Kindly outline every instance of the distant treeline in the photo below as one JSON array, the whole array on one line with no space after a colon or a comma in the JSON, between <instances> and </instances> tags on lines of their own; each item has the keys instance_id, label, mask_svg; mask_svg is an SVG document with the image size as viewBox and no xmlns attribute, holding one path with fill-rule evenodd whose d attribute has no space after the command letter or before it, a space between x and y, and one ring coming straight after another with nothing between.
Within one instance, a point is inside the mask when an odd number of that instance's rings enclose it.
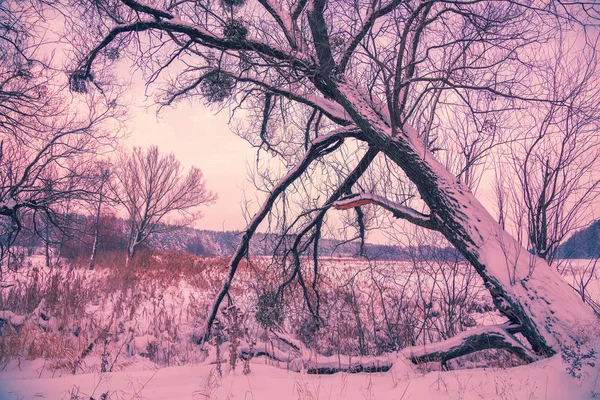
<instances>
[{"instance_id":1,"label":"distant treeline","mask_svg":"<svg viewBox=\"0 0 600 400\"><path fill-rule=\"evenodd\" d=\"M94 222L91 217L78 214L72 214L65 217L67 229L62 231L51 225L45 226L34 226L25 219L23 233L15 244L31 253L35 247L45 246L45 238L49 239L49 245L60 252L66 258L89 255L92 246ZM155 234L145 246L162 250L186 251L199 256L228 256L233 254L243 233L239 231L223 231L201 230L187 227L179 228L165 225L161 233ZM378 260L407 260L414 259L445 260L462 259L456 249L449 247L443 248L427 245L406 247L366 243L361 254L359 241L347 242L328 238L319 240L319 252L321 257L364 258ZM600 257L600 219L588 227L575 233L564 243L558 247L556 257L561 258L583 259ZM126 221L111 214L106 214L101 217L99 229L99 251L126 251L128 242ZM259 256L282 255L295 238L289 235L281 244L277 235L258 233L250 245L250 256Z\"/></svg>"},{"instance_id":2,"label":"distant treeline","mask_svg":"<svg viewBox=\"0 0 600 400\"><path fill-rule=\"evenodd\" d=\"M65 217L67 229L61 230L52 225L36 227L25 222L23 231L15 245L31 255L35 248L44 247L48 237L48 245L57 251L63 258L88 257L92 249L94 226L94 221L92 217L76 214L72 214ZM228 256L233 254L241 238L242 232L236 231L221 231L201 230L187 227L179 228L165 225L161 232L154 235L145 246L161 250L184 251L201 256ZM319 256L325 257L362 258L377 260L408 260L412 259L451 260L462 259L454 248L441 248L427 245L406 247L365 243L361 254L359 241L349 242L327 238L319 241ZM99 227L99 251L126 251L128 242L126 221L111 214L106 214L101 217ZM260 256L283 255L294 240L295 236L288 236L282 242L276 234L255 234L249 250L251 256Z\"/></svg>"},{"instance_id":3,"label":"distant treeline","mask_svg":"<svg viewBox=\"0 0 600 400\"><path fill-rule=\"evenodd\" d=\"M383 245L366 243L361 255L360 248L360 243L356 241L348 243L333 239L321 239L319 243L319 256L324 257L364 258L382 260L409 260L414 258L436 260L461 258L454 248L440 248L432 246L404 247L389 245ZM228 256L233 254L243 233L234 231L221 231L199 230L191 228L183 228L176 231L155 235L150 242L151 247L166 250L184 250L197 255L208 256ZM291 236L287 237L280 243L279 237L274 234L259 234L255 235L250 247L250 255L257 256L283 255L295 237Z\"/></svg>"}]
</instances>

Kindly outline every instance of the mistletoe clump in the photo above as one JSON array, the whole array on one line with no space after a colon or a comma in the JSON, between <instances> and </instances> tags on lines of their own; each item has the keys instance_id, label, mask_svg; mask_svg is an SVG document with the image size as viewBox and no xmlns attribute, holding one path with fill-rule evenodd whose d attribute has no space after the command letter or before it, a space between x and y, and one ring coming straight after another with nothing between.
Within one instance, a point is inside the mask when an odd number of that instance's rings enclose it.
<instances>
[{"instance_id":1,"label":"mistletoe clump","mask_svg":"<svg viewBox=\"0 0 600 400\"><path fill-rule=\"evenodd\" d=\"M232 95L235 84L234 78L227 74L219 70L215 70L205 76L201 85L201 92L204 98L210 103L221 103Z\"/></svg>"},{"instance_id":2,"label":"mistletoe clump","mask_svg":"<svg viewBox=\"0 0 600 400\"><path fill-rule=\"evenodd\" d=\"M236 40L244 40L248 33L248 29L244 25L242 21L234 19L228 20L223 29L223 35L228 38Z\"/></svg>"},{"instance_id":3,"label":"mistletoe clump","mask_svg":"<svg viewBox=\"0 0 600 400\"><path fill-rule=\"evenodd\" d=\"M226 7L241 7L245 2L245 0L221 0L223 6Z\"/></svg>"},{"instance_id":4,"label":"mistletoe clump","mask_svg":"<svg viewBox=\"0 0 600 400\"><path fill-rule=\"evenodd\" d=\"M265 329L274 328L280 325L283 321L283 313L282 304L278 301L276 292L268 291L259 295L257 301L257 309L255 315L256 321Z\"/></svg>"},{"instance_id":5,"label":"mistletoe clump","mask_svg":"<svg viewBox=\"0 0 600 400\"><path fill-rule=\"evenodd\" d=\"M71 91L77 93L88 93L87 81L93 79L89 76L83 71L74 71L69 78L69 82Z\"/></svg>"}]
</instances>

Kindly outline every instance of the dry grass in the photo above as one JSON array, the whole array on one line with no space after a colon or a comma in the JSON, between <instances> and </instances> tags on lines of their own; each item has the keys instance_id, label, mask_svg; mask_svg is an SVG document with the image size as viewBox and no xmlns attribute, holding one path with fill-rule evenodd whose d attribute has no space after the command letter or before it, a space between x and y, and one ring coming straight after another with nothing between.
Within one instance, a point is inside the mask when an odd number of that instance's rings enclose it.
<instances>
[{"instance_id":1,"label":"dry grass","mask_svg":"<svg viewBox=\"0 0 600 400\"><path fill-rule=\"evenodd\" d=\"M0 367L5 367L8 363L43 358L47 360L47 368L77 372L98 369L98 360L110 369L118 368L124 362L124 358L139 353L133 344L134 337L149 335L157 338L157 342L147 354L157 363L171 365L201 358L181 329L183 325L205 320L207 309L205 294L217 290L227 267L224 259L203 259L186 253L176 252L142 251L129 268L125 268L124 254L116 252L99 253L95 271L88 271L86 260L76 260L68 267L48 269L30 266L20 269L11 278L11 286L0 292L0 310L7 310L26 317L25 323L15 326L5 323L0 334ZM34 312L42 300L46 300L43 318L55 318L58 324L52 328L45 327ZM167 302L165 294L170 289L177 288L183 280L188 286L189 300L176 293L171 293L171 303Z\"/></svg>"},{"instance_id":2,"label":"dry grass","mask_svg":"<svg viewBox=\"0 0 600 400\"><path fill-rule=\"evenodd\" d=\"M221 288L229 258L201 258L188 253L144 250L125 268L125 254L118 252L98 253L95 271L88 271L86 259L76 260L67 267L50 269L31 267L21 268L14 277L14 285L0 292L0 310L9 310L27 317L27 323L17 328L6 324L0 336L0 368L10 362L46 358L49 369L76 373L119 369L141 355L160 365L178 365L203 361L208 353L197 348L194 334L200 333L216 293ZM326 355L345 354L353 357L390 351L436 338L441 327L449 325L442 315L432 313L426 304L405 287L408 283L401 278L409 266L374 266L358 275L347 261L333 262L318 283L321 299L321 311L324 321L319 330L311 328L311 317L307 313L300 286L293 284L286 289L283 327L315 351ZM257 297L267 289L276 291L281 273L264 258L242 262L230 294L240 310L239 330L243 347L254 340L269 340L255 319ZM43 299L46 303L45 316L57 319L56 329L43 328L32 313ZM231 340L225 333L224 342ZM230 324L225 317L223 323Z\"/></svg>"}]
</instances>

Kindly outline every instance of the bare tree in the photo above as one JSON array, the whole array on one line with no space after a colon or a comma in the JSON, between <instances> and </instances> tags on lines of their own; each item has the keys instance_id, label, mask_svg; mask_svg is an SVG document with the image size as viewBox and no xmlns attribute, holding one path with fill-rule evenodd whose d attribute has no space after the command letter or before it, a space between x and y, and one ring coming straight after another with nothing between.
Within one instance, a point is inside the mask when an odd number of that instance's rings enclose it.
<instances>
[{"instance_id":1,"label":"bare tree","mask_svg":"<svg viewBox=\"0 0 600 400\"><path fill-rule=\"evenodd\" d=\"M440 344L435 357L445 359L490 347L503 348L528 361L555 354L565 347L576 348L580 340L575 327L596 319L592 312L545 261L530 253L496 223L465 183L472 175L465 169L462 181L439 161L435 144L450 143L452 121L442 117L460 109L471 113L464 121L476 125L466 143L465 162L452 165L473 166L482 158L481 147L471 146L476 139L497 131L494 123L506 115L514 121L529 104L548 102L568 108L568 99L552 99L552 83L540 78L554 60L543 51L551 39L563 32L576 33L589 16L578 12L577 5L478 1L417 2L406 0L341 2L320 0L238 2L183 1L168 4L130 0L107 4L98 0L84 10L97 12L94 26L104 29L101 37L85 51L77 69L77 78L103 86L97 77L114 52L129 52L148 73L148 83L158 82L167 70L177 72L175 79L165 78L159 101L166 105L198 95L213 103L228 103L250 110L250 129L238 130L254 145L280 157L290 169L279 178L264 173L269 190L262 206L251 220L229 265L229 272L207 322L204 339L208 339L213 322L253 236L267 216L279 216L283 257L278 258L282 272L281 295L292 281L301 286L307 307L316 316L320 312L318 243L327 226L326 218L331 209L380 207L397 218L442 234L470 262L487 286L498 310L509 320L506 324L479 328L461 335L461 340ZM395 181L411 181L420 198L410 203ZM382 183L369 184L362 179L367 170L380 175ZM514 337L517 331L528 340L532 353ZM422 350L417 359L427 359L427 349ZM527 132L515 131L515 141ZM382 188L389 180L395 184Z\"/></svg>"},{"instance_id":2,"label":"bare tree","mask_svg":"<svg viewBox=\"0 0 600 400\"><path fill-rule=\"evenodd\" d=\"M516 235L530 251L552 264L558 245L573 231L589 224L591 217L590 211L600 193L600 119L595 102L600 93L598 87L598 60L590 54L574 60L569 57L575 50L558 48L554 55L557 64L549 66L545 79L552 82L552 102L535 104L529 110L529 115L519 122L530 127L527 136L511 143L504 156L500 155L496 180L501 173L503 181L497 193L501 220L509 219L513 229L521 230ZM565 98L566 104L560 102ZM578 50L585 53L586 49Z\"/></svg>"},{"instance_id":3,"label":"bare tree","mask_svg":"<svg viewBox=\"0 0 600 400\"><path fill-rule=\"evenodd\" d=\"M198 206L212 202L216 197L206 187L201 171L194 166L185 174L180 164L172 154L162 156L155 145L145 150L135 147L131 153L122 154L115 172L116 182L116 197L126 210L129 228L129 242L127 252L127 262L133 259L139 246L147 241L152 234L190 224L199 217Z\"/></svg>"},{"instance_id":4,"label":"bare tree","mask_svg":"<svg viewBox=\"0 0 600 400\"><path fill-rule=\"evenodd\" d=\"M28 1L18 2L1 2L0 7L0 225L0 264L5 261L11 246L23 228L23 221L28 220L31 224L30 228L44 238L46 243L51 243L50 227L65 228L63 219L66 208L74 206L76 202L90 200L92 193L89 184L90 170L88 166L90 155L110 146L119 131L119 125L114 118L122 113L116 102L116 92L93 93L73 95L65 75L56 66L49 54L44 51L46 32L50 28L44 25L39 4ZM109 120L113 122L110 131L104 131L98 127Z\"/></svg>"}]
</instances>

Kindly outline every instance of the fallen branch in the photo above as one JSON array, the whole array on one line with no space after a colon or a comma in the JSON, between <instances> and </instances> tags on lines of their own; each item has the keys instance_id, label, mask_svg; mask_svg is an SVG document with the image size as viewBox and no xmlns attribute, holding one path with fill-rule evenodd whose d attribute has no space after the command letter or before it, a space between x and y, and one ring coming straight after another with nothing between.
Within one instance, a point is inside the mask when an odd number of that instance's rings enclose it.
<instances>
[{"instance_id":1,"label":"fallen branch","mask_svg":"<svg viewBox=\"0 0 600 400\"><path fill-rule=\"evenodd\" d=\"M332 374L340 372L353 373L365 372L366 373L385 372L390 369L397 357L394 353L380 356L366 356L362 357L343 355L321 356L315 357L314 350L310 350L300 341L295 339L284 333L270 330L270 340L251 347L245 341L237 350L237 357L241 360L263 357L274 362L281 368L295 372L304 372L308 374ZM217 359L209 358L208 364L217 364Z\"/></svg>"},{"instance_id":2,"label":"fallen branch","mask_svg":"<svg viewBox=\"0 0 600 400\"><path fill-rule=\"evenodd\" d=\"M238 348L238 355L241 360L252 358L263 357L281 364L282 368L295 372L304 372L308 374L333 374L341 372L352 373L371 373L388 371L398 359L409 359L412 363L417 364L432 362L440 362L443 366L452 359L487 349L498 349L505 350L527 363L535 362L542 358L523 346L513 334L520 331L520 326L512 324L479 327L459 334L447 340L420 346L406 348L399 353L376 356L359 357L346 355L319 356L315 357L314 352L307 348L299 341L292 339L288 335L272 331L271 344L262 346L256 346L253 351L245 344Z\"/></svg>"},{"instance_id":3,"label":"fallen branch","mask_svg":"<svg viewBox=\"0 0 600 400\"><path fill-rule=\"evenodd\" d=\"M254 351L254 358L261 357L265 357L271 360L276 361L284 365L287 370L295 372L299 372L303 371L309 374L327 375L341 372L352 373L358 373L363 372L367 373L384 372L388 371L393 365L392 359L388 356L372 357L374 356L362 357L353 357L345 355L323 356L319 356L317 361L309 354L290 359L285 353L277 349L270 350L267 345L265 350ZM242 360L248 358L250 354L249 349L241 347L239 356Z\"/></svg>"},{"instance_id":4,"label":"fallen branch","mask_svg":"<svg viewBox=\"0 0 600 400\"><path fill-rule=\"evenodd\" d=\"M409 359L416 364L431 362L440 362L443 364L452 359L486 349L502 349L508 351L527 363L530 363L541 359L528 349L524 347L512 333L518 330L518 326L512 325L494 325L492 326L484 326L461 333L447 340L430 344L423 346L417 346L405 349L403 352L409 355Z\"/></svg>"}]
</instances>

